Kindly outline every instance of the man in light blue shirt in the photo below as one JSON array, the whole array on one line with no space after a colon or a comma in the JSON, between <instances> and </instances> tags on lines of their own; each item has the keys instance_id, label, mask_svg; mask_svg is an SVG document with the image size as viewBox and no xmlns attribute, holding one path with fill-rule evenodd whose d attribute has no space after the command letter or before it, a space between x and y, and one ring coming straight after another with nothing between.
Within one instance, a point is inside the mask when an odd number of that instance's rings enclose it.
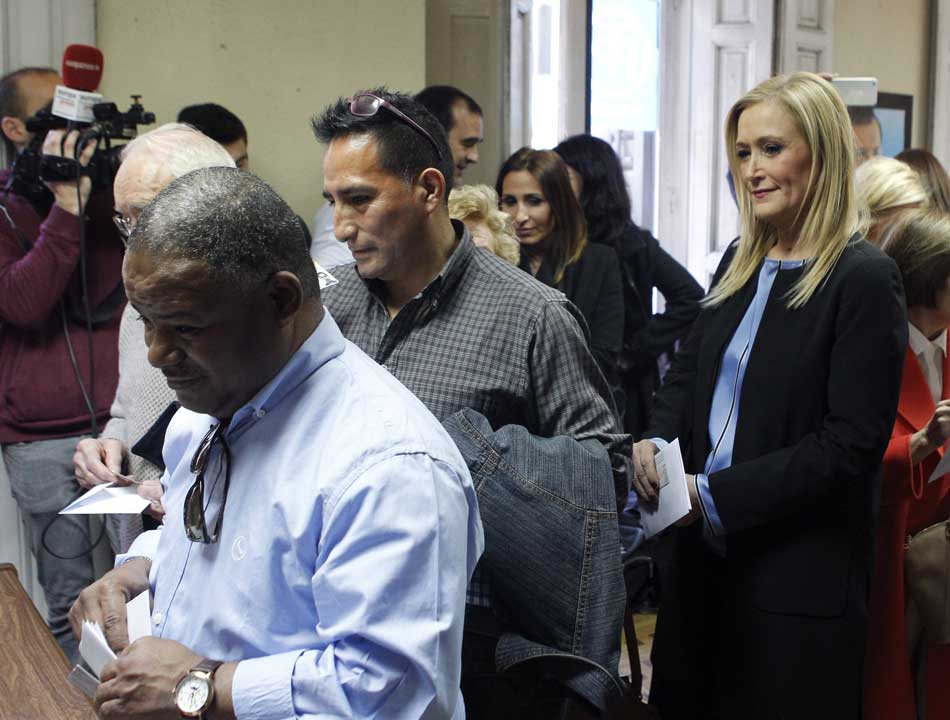
<instances>
[{"instance_id":1,"label":"man in light blue shirt","mask_svg":"<svg viewBox=\"0 0 950 720\"><path fill-rule=\"evenodd\" d=\"M95 702L101 717L287 718L310 717L463 718L464 708L459 690L460 656L466 587L484 543L473 484L463 459L439 423L411 393L345 338L320 303L317 274L302 244L294 212L260 179L236 169L213 168L190 173L168 186L142 214L131 237L123 271L128 297L142 318L150 363L161 369L183 407L170 424L165 440L165 526L139 537L114 570L83 593L70 614L75 629L85 620L100 621L114 650L126 647L125 602L146 588L152 591L152 636L135 642L103 670Z\"/></svg>"}]
</instances>

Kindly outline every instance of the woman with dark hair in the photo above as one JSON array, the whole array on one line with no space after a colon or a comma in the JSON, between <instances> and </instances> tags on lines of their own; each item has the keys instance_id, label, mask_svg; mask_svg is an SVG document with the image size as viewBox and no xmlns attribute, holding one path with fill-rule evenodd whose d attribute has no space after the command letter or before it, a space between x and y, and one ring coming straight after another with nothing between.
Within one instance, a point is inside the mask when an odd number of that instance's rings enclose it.
<instances>
[{"instance_id":1,"label":"woman with dark hair","mask_svg":"<svg viewBox=\"0 0 950 720\"><path fill-rule=\"evenodd\" d=\"M625 430L638 439L647 422L654 392L659 383L658 356L671 349L676 341L684 337L698 313L703 290L686 269L662 249L650 232L637 226L631 219L631 204L619 159L609 144L590 135L575 135L563 141L554 149L567 165L572 185L583 209L591 242L611 246L620 258L626 314L622 348L618 363L619 376L626 398L626 407L622 409ZM654 287L664 296L666 305L664 313L654 315L652 300Z\"/></svg>"},{"instance_id":2,"label":"woman with dark hair","mask_svg":"<svg viewBox=\"0 0 950 720\"><path fill-rule=\"evenodd\" d=\"M624 309L620 274L616 253L608 247L588 244L584 216L572 191L566 166L553 151L540 151L525 147L513 154L501 167L496 182L500 209L511 216L521 248L521 269L531 273L540 281L563 292L580 311L590 331L590 350L612 388L616 383L616 365L623 338Z\"/></svg>"}]
</instances>

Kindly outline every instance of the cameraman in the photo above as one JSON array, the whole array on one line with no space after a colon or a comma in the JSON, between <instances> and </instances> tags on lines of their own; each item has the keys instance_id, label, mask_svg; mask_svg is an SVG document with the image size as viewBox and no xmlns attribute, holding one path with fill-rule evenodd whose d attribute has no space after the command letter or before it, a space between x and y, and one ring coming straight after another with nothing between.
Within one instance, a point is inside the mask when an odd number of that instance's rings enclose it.
<instances>
[{"instance_id":1,"label":"cameraman","mask_svg":"<svg viewBox=\"0 0 950 720\"><path fill-rule=\"evenodd\" d=\"M90 180L44 183L26 173L0 170L0 399L0 444L14 496L26 520L49 612L48 626L71 661L79 656L69 624L67 611L82 589L95 580L91 548L102 524L83 515L57 516L57 512L80 493L70 461L78 439L96 432L107 420L117 381L117 345L119 320L125 301L121 283L122 244L112 219L112 190L92 193ZM54 70L27 67L0 78L0 128L14 159L38 146L25 121L51 102L58 77ZM43 153L73 158L78 133L52 130L41 143ZM96 148L90 144L81 151L80 163L87 166ZM80 222L85 229L85 242L81 243Z\"/></svg>"}]
</instances>

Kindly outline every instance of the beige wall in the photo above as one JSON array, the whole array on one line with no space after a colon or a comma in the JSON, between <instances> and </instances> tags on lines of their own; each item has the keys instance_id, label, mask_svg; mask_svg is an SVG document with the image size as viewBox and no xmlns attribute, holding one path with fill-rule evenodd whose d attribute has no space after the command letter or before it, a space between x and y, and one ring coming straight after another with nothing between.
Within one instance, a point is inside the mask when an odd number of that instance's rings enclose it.
<instances>
[{"instance_id":1,"label":"beige wall","mask_svg":"<svg viewBox=\"0 0 950 720\"><path fill-rule=\"evenodd\" d=\"M914 95L912 140L915 147L926 147L930 93L930 0L837 0L834 21L834 71L845 76L874 76L879 78L879 91Z\"/></svg>"},{"instance_id":2,"label":"beige wall","mask_svg":"<svg viewBox=\"0 0 950 720\"><path fill-rule=\"evenodd\" d=\"M130 92L141 93L145 107L156 113L158 124L173 121L182 105L205 101L219 102L241 117L248 129L251 169L271 184L309 224L322 201L322 147L316 143L308 123L311 116L329 102L356 89L384 83L393 89L416 91L425 84L425 1L419 0L97 0L97 43L105 55L105 71L100 92L126 109Z\"/></svg>"}]
</instances>

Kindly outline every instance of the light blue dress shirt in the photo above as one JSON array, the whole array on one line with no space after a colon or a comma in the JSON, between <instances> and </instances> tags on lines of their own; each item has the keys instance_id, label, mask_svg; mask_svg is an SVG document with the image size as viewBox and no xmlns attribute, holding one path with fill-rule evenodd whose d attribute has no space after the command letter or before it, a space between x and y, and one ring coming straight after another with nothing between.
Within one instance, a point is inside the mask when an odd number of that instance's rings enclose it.
<instances>
[{"instance_id":1,"label":"light blue dress shirt","mask_svg":"<svg viewBox=\"0 0 950 720\"><path fill-rule=\"evenodd\" d=\"M167 512L163 528L140 536L120 562L139 555L152 558L153 635L173 639L209 658L239 662L233 679L233 700L237 718L464 718L464 706L458 689L466 588L484 545L475 492L465 462L441 425L407 389L344 337L329 314L273 380L233 416L226 433L232 456L230 488L218 543L190 543L183 528L183 501L195 478L190 471L191 458L215 418L180 410L166 433L163 503ZM210 532L221 508L223 452L216 444L206 472L207 525Z\"/></svg>"}]
</instances>

